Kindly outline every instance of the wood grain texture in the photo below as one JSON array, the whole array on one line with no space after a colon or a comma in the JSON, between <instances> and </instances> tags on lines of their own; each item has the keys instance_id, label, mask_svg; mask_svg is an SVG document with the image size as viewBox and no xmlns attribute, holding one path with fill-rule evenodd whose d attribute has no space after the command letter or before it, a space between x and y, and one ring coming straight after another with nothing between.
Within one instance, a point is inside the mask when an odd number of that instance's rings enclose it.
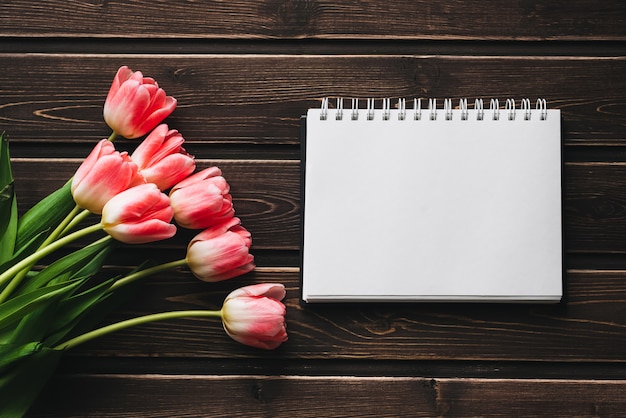
<instances>
[{"instance_id":1,"label":"wood grain texture","mask_svg":"<svg viewBox=\"0 0 626 418\"><path fill-rule=\"evenodd\" d=\"M589 416L620 416L626 407L626 388L622 381L575 380L571 381L530 379L526 380L490 379L432 379L427 377L397 378L384 377L356 378L347 376L325 377L205 376L123 375L81 376L59 376L39 405L32 412L31 417L71 416L166 417L180 415L181 411L193 416L230 417L321 417L408 416L415 417L450 416L531 416L544 415L554 417ZM74 395L81 392L80 398Z\"/></svg>"},{"instance_id":2,"label":"wood grain texture","mask_svg":"<svg viewBox=\"0 0 626 418\"><path fill-rule=\"evenodd\" d=\"M624 253L626 249L626 214L625 210L626 198L625 194L626 166L622 163L574 163L566 164L563 176L564 243L566 251L571 254L584 252L599 253Z\"/></svg>"},{"instance_id":3,"label":"wood grain texture","mask_svg":"<svg viewBox=\"0 0 626 418\"><path fill-rule=\"evenodd\" d=\"M237 287L258 282L285 283L289 340L275 351L256 350L231 341L218 321L180 320L136 327L80 346L65 355L59 370L30 415L34 417L79 416L268 416L277 417L362 416L622 416L626 408L626 191L626 3L617 1L559 0L548 2L505 0L500 2L419 0L363 1L300 0L224 1L7 0L0 3L0 129L9 132L20 212L67 180L96 141L109 135L100 110L116 69L124 64L155 78L180 104L167 122L183 134L200 167L219 165L231 185L237 214L253 235L252 251L260 262L256 271L234 280L214 284L199 282L185 268L156 276L141 285L138 293L103 322L174 309L219 308L226 294ZM301 305L299 298L300 198L299 117L325 97L470 99L545 97L549 106L561 109L565 161L563 174L564 244L566 267L563 303L552 305L494 304L353 304ZM126 271L146 257L164 261L182 257L192 230L176 238L144 247L123 246L106 264L103 277ZM138 141L119 141L119 146L132 149Z\"/></svg>"},{"instance_id":4,"label":"wood grain texture","mask_svg":"<svg viewBox=\"0 0 626 418\"><path fill-rule=\"evenodd\" d=\"M300 167L298 161L252 160L197 160L197 170L212 166L218 166L231 186L236 214L253 234L253 242L256 249L284 249L297 250L299 246L300 226L300 204L299 200L300 178ZM12 165L15 180L20 212L25 211L49 193L64 185L83 161L79 159L15 159ZM157 247L178 250L184 257L184 251L189 241L197 231L182 231L173 239L141 247L150 249ZM41 177L42 169L47 174ZM97 218L93 217L92 223L97 222Z\"/></svg>"},{"instance_id":5,"label":"wood grain texture","mask_svg":"<svg viewBox=\"0 0 626 418\"><path fill-rule=\"evenodd\" d=\"M236 212L246 227L253 233L255 249L296 250L300 249L300 162L292 160L198 160L199 169L217 164L231 185ZM626 253L626 163L565 163L563 178L564 190L563 204L565 239L564 250L571 256L577 253L606 253L621 254ZM63 185L80 164L81 159L15 159L13 167L20 210L24 211L53 190ZM185 233L166 242L148 245L148 248L184 248L191 235ZM43 177L39 174L43 172L47 174ZM122 150L124 145L117 144ZM193 145L187 149L193 151Z\"/></svg>"},{"instance_id":6,"label":"wood grain texture","mask_svg":"<svg viewBox=\"0 0 626 418\"><path fill-rule=\"evenodd\" d=\"M107 318L108 322L142 314L179 309L219 309L225 296L234 288L257 282L282 282L288 289L286 299L289 340L276 350L267 352L240 345L226 336L219 322L194 319L149 324L113 334L79 347L67 354L67 361L89 357L181 358L232 359L263 359L277 362L293 360L366 360L372 363L387 361L451 361L484 362L490 361L569 362L573 368L577 362L621 362L626 344L626 319L624 303L626 299L626 273L622 271L568 271L565 280L565 298L562 304L471 304L419 303L389 304L331 304L301 305L300 298L299 276L297 268L263 268L233 281L211 284L200 282L184 270L158 276L146 282L133 299L116 313Z\"/></svg>"},{"instance_id":7,"label":"wood grain texture","mask_svg":"<svg viewBox=\"0 0 626 418\"><path fill-rule=\"evenodd\" d=\"M626 57L506 57L361 55L357 56L243 55L159 55L133 56L34 54L6 54L3 63L5 69L0 75L0 122L15 143L22 146L19 155L28 155L28 149L51 143L75 144L80 154L64 155L83 158L96 140L110 135L101 115L103 102L117 68L125 64L157 79L166 92L177 97L179 106L167 121L182 133L191 144L246 146L299 145L299 119L309 107L319 106L322 97L405 98L421 97L452 98L456 104L459 98L467 97L472 105L474 98L499 98L503 105L506 98L545 97L551 107L562 109L563 138L565 145L625 145L626 103ZM211 158L208 148L196 148L197 158Z\"/></svg>"},{"instance_id":8,"label":"wood grain texture","mask_svg":"<svg viewBox=\"0 0 626 418\"><path fill-rule=\"evenodd\" d=\"M264 1L240 0L226 2L170 1L151 2L146 0L137 0L121 2L96 0L81 1L77 0L64 1L52 0L38 1L36 5L24 0L4 1L0 7L0 36L35 36L149 38L253 38L288 39L292 38L411 39L460 39L467 40L558 39L599 40L626 39L626 10L622 2L593 2L588 0L537 2L506 0L495 5L475 0L438 2L425 0L377 1L372 0L336 2L325 0L268 0Z\"/></svg>"}]
</instances>

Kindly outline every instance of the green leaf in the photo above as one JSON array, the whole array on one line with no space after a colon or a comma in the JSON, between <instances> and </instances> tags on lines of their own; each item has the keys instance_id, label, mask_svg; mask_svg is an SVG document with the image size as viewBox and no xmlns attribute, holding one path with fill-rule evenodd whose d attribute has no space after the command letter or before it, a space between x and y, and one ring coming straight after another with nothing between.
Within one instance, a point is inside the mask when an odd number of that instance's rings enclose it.
<instances>
[{"instance_id":1,"label":"green leaf","mask_svg":"<svg viewBox=\"0 0 626 418\"><path fill-rule=\"evenodd\" d=\"M112 249L113 242L109 240L97 242L74 252L55 261L37 274L36 277L28 281L19 290L20 294L45 286L49 283L58 283L79 277L88 277L97 273L100 269L105 259Z\"/></svg>"},{"instance_id":2,"label":"green leaf","mask_svg":"<svg viewBox=\"0 0 626 418\"><path fill-rule=\"evenodd\" d=\"M31 292L37 289L78 279L83 280L85 284L89 282L91 277L98 272L111 249L111 241L100 241L73 253L53 263L40 272L25 281L25 285L17 289L14 297ZM93 303L97 298L84 302L79 298L72 296L54 304L45 305L33 311L22 319L12 335L4 335L4 342L22 343L32 340L41 340L53 333L57 333L60 328L67 328L67 322L76 322L73 318L81 313L77 310L85 310L89 307L85 305L74 310L74 305Z\"/></svg>"},{"instance_id":3,"label":"green leaf","mask_svg":"<svg viewBox=\"0 0 626 418\"><path fill-rule=\"evenodd\" d=\"M14 196L11 200L10 207L7 214L4 206L9 203L5 201L3 197L0 197L0 219L5 219L7 224L0 236L0 264L12 258L15 246L18 218L17 205L17 201Z\"/></svg>"},{"instance_id":4,"label":"green leaf","mask_svg":"<svg viewBox=\"0 0 626 418\"><path fill-rule=\"evenodd\" d=\"M55 229L68 214L73 210L76 205L71 194L71 179L63 187L52 193L40 201L23 215L18 222L17 230L16 249L18 250L27 243L34 237L45 232L46 234Z\"/></svg>"},{"instance_id":5,"label":"green leaf","mask_svg":"<svg viewBox=\"0 0 626 418\"><path fill-rule=\"evenodd\" d=\"M19 344L31 341L41 341L49 333L58 311L62 300L55 303L44 304L22 318L14 329L7 329L4 336L4 343Z\"/></svg>"},{"instance_id":6,"label":"green leaf","mask_svg":"<svg viewBox=\"0 0 626 418\"><path fill-rule=\"evenodd\" d=\"M96 303L106 292L113 279L88 289L78 294L65 298L54 304L44 305L23 318L8 341L14 343L26 342L30 340L42 340L55 334L59 340L70 331L92 304ZM100 269L112 246L112 242L107 240L98 242L75 252L55 262L40 272L17 291L21 294L46 286L50 286L69 281L79 279L83 281L83 288L95 279L90 277L95 275ZM52 338L50 345L57 341Z\"/></svg>"},{"instance_id":7,"label":"green leaf","mask_svg":"<svg viewBox=\"0 0 626 418\"><path fill-rule=\"evenodd\" d=\"M31 355L38 350L40 343L38 342L31 342L24 344L0 344L0 373L6 369L15 365L20 360Z\"/></svg>"},{"instance_id":8,"label":"green leaf","mask_svg":"<svg viewBox=\"0 0 626 418\"><path fill-rule=\"evenodd\" d=\"M70 294L84 281L76 280L72 282L61 283L36 290L13 298L0 304L0 329L5 328L17 322L24 316L32 312L45 304L53 303Z\"/></svg>"},{"instance_id":9,"label":"green leaf","mask_svg":"<svg viewBox=\"0 0 626 418\"><path fill-rule=\"evenodd\" d=\"M75 295L62 299L58 303L46 305L23 318L11 337L7 342L18 344L34 340L42 341L46 346L55 346L62 341L91 330L96 323L101 321L103 316L109 313L113 308L118 306L121 297L125 298L132 289L118 289L114 292L109 292L109 288L117 278L112 278Z\"/></svg>"},{"instance_id":10,"label":"green leaf","mask_svg":"<svg viewBox=\"0 0 626 418\"><path fill-rule=\"evenodd\" d=\"M47 346L55 346L70 335L76 326L87 318L92 310L106 300L115 294L108 291L111 285L117 278L113 278L74 296L64 299L60 302L46 338L43 340Z\"/></svg>"},{"instance_id":11,"label":"green leaf","mask_svg":"<svg viewBox=\"0 0 626 418\"><path fill-rule=\"evenodd\" d=\"M0 174L0 184L3 186L12 183L13 179L11 170L10 166L10 162L8 139L3 131L0 135Z\"/></svg>"},{"instance_id":12,"label":"green leaf","mask_svg":"<svg viewBox=\"0 0 626 418\"><path fill-rule=\"evenodd\" d=\"M29 242L25 244L17 251L14 254L10 259L0 265L0 274L2 273L12 266L28 256L35 252L45 240L46 236L44 233L42 233L32 238Z\"/></svg>"},{"instance_id":13,"label":"green leaf","mask_svg":"<svg viewBox=\"0 0 626 418\"><path fill-rule=\"evenodd\" d=\"M59 333L51 336L49 341L46 339L46 344L51 346L90 331L97 325L111 312L119 308L122 304L127 302L141 284L141 280L115 289L115 291L103 293L100 297L96 297L99 291L95 289L91 295L76 295L87 298L92 297L89 308L84 311L81 316L77 318L78 320L65 330L65 334ZM101 286L106 286L116 279L114 278ZM68 301L64 299L63 303Z\"/></svg>"},{"instance_id":14,"label":"green leaf","mask_svg":"<svg viewBox=\"0 0 626 418\"><path fill-rule=\"evenodd\" d=\"M30 343L22 345L0 345L0 367L0 382L0 417L23 417L36 399L54 372L63 353L62 351L49 348L37 343Z\"/></svg>"},{"instance_id":15,"label":"green leaf","mask_svg":"<svg viewBox=\"0 0 626 418\"><path fill-rule=\"evenodd\" d=\"M16 238L18 221L17 202L14 191L14 183L10 163L10 158L8 141L3 132L0 136L0 265L12 257L14 250Z\"/></svg>"}]
</instances>

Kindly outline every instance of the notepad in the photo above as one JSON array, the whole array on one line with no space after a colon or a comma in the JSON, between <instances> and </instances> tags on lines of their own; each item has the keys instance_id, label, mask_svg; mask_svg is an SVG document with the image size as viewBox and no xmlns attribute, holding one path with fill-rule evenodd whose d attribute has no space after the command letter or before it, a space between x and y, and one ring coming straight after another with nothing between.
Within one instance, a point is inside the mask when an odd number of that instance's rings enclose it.
<instances>
[{"instance_id":1,"label":"notepad","mask_svg":"<svg viewBox=\"0 0 626 418\"><path fill-rule=\"evenodd\" d=\"M563 294L562 215L561 181L562 173L561 118L559 109L548 109L545 100L506 100L504 107L494 99L487 108L480 99L470 106L464 98L457 103L445 99L440 107L435 100L353 100L344 108L344 100L325 101L318 108L309 109L303 120L302 155L302 202L301 297L304 302L406 302L417 301L460 302L559 302Z\"/></svg>"}]
</instances>

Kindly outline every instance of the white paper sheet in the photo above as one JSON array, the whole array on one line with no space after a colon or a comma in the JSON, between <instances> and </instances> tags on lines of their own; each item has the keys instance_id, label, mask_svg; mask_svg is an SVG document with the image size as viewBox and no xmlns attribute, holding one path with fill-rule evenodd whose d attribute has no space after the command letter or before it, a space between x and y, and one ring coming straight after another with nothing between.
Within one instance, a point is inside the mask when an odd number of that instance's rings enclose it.
<instances>
[{"instance_id":1,"label":"white paper sheet","mask_svg":"<svg viewBox=\"0 0 626 418\"><path fill-rule=\"evenodd\" d=\"M388 120L383 120L382 110L375 109L373 120L353 120L345 109L343 120L337 120L331 108L326 120L320 120L320 109L310 109L307 114L304 165L304 204L302 263L302 298L305 302L382 301L556 301L562 298L561 162L560 111L549 109L545 120L540 120L538 111L532 110L530 121L518 116L510 121L502 110L499 120L493 120L487 110L483 120L477 120L476 110L469 110L467 120L461 120L460 109L452 110L452 120L446 120L441 109L436 120L414 120L408 112L406 120L398 120L398 111L392 108Z\"/></svg>"}]
</instances>

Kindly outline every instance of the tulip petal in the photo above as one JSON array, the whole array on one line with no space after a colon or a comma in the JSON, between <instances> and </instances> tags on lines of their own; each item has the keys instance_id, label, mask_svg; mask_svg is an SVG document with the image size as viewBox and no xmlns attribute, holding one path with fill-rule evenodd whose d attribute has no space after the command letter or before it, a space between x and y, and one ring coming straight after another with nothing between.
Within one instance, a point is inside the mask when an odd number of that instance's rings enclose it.
<instances>
[{"instance_id":1,"label":"tulip petal","mask_svg":"<svg viewBox=\"0 0 626 418\"><path fill-rule=\"evenodd\" d=\"M176 229L175 225L155 219L151 219L144 222L138 223L128 223L118 224L102 228L116 240L129 244L140 244L163 240L173 237L176 233Z\"/></svg>"},{"instance_id":2,"label":"tulip petal","mask_svg":"<svg viewBox=\"0 0 626 418\"><path fill-rule=\"evenodd\" d=\"M125 243L136 244L156 241L172 237L176 232L176 226L170 223L173 216L173 210L169 204L169 198L158 189L154 184L148 183L126 190L109 200L102 210L102 225L104 230L114 238Z\"/></svg>"},{"instance_id":3,"label":"tulip petal","mask_svg":"<svg viewBox=\"0 0 626 418\"><path fill-rule=\"evenodd\" d=\"M139 145L132 154L131 158L138 166L142 170L150 165L150 162L154 159L154 155L161 147L164 139L168 131L168 126L165 124L161 124L154 129Z\"/></svg>"},{"instance_id":4,"label":"tulip petal","mask_svg":"<svg viewBox=\"0 0 626 418\"><path fill-rule=\"evenodd\" d=\"M126 93L126 99L128 103L125 110L125 115L120 115L120 125L125 128L123 131L125 138L135 138L141 136L138 132L138 127L144 120L144 115L148 106L149 106L150 98L149 92L144 88L139 87L133 89L130 85L128 91L125 91L123 85L119 95Z\"/></svg>"},{"instance_id":5,"label":"tulip petal","mask_svg":"<svg viewBox=\"0 0 626 418\"><path fill-rule=\"evenodd\" d=\"M98 142L94 148L80 166L73 177L72 184L72 191L87 175L92 168L96 163L98 159L105 155L109 155L114 153L115 151L114 145L106 139L102 139L102 140Z\"/></svg>"},{"instance_id":6,"label":"tulip petal","mask_svg":"<svg viewBox=\"0 0 626 418\"><path fill-rule=\"evenodd\" d=\"M249 252L251 242L250 233L239 225L239 218L231 218L223 222L205 230L194 237L188 246L186 259L189 267L194 275L201 280L211 282L229 279L246 273L255 269L254 258Z\"/></svg>"},{"instance_id":7,"label":"tulip petal","mask_svg":"<svg viewBox=\"0 0 626 418\"><path fill-rule=\"evenodd\" d=\"M234 216L234 209L232 205L232 197L229 193L230 187L225 179L221 176L213 176L219 169L208 172L201 172L191 176L194 181L190 182L188 178L175 186L170 193L171 203L174 209L176 222L184 228L197 229L208 228ZM205 178L208 173L209 177Z\"/></svg>"},{"instance_id":8,"label":"tulip petal","mask_svg":"<svg viewBox=\"0 0 626 418\"><path fill-rule=\"evenodd\" d=\"M160 198L155 192L158 188L153 184L147 184L138 186L119 194L109 201L103 210L103 224L115 224L129 221L140 217L143 213L154 205Z\"/></svg>"},{"instance_id":9,"label":"tulip petal","mask_svg":"<svg viewBox=\"0 0 626 418\"><path fill-rule=\"evenodd\" d=\"M281 300L285 297L286 293L284 285L279 283L258 283L260 284L251 285L240 288L233 291L227 296L227 299L234 298L245 296L263 296L270 297L277 300Z\"/></svg>"},{"instance_id":10,"label":"tulip petal","mask_svg":"<svg viewBox=\"0 0 626 418\"><path fill-rule=\"evenodd\" d=\"M188 177L180 182L175 186L173 188L170 194L179 189L185 188L189 186L197 183L209 178L219 176L222 174L221 169L215 166L213 166L198 172Z\"/></svg>"},{"instance_id":11,"label":"tulip petal","mask_svg":"<svg viewBox=\"0 0 626 418\"><path fill-rule=\"evenodd\" d=\"M224 329L229 336L240 343L263 349L273 349L277 347L288 339L285 320L286 309L283 303L278 299L266 296L269 294L276 294L281 300L284 295L284 286L280 284L263 283L255 285L247 286L231 292L225 300L222 310L222 320Z\"/></svg>"},{"instance_id":12,"label":"tulip petal","mask_svg":"<svg viewBox=\"0 0 626 418\"><path fill-rule=\"evenodd\" d=\"M150 129L163 120L172 113L175 109L177 105L177 101L175 98L168 96L162 106L158 108L152 108L152 112L149 114L144 114L145 119L137 125L136 131L142 133L137 136L140 136L149 131Z\"/></svg>"},{"instance_id":13,"label":"tulip petal","mask_svg":"<svg viewBox=\"0 0 626 418\"><path fill-rule=\"evenodd\" d=\"M182 154L175 154L167 157L152 166L141 171L141 173L147 181L156 184L160 190L166 190L187 176L194 171L196 166L193 158Z\"/></svg>"},{"instance_id":14,"label":"tulip petal","mask_svg":"<svg viewBox=\"0 0 626 418\"><path fill-rule=\"evenodd\" d=\"M182 146L184 139L180 133L176 130L169 130L167 124L160 124L145 138L132 154L131 158L139 167L140 173L146 181L157 185L160 190L165 190L171 187L191 174L195 169L195 158L187 153Z\"/></svg>"},{"instance_id":15,"label":"tulip petal","mask_svg":"<svg viewBox=\"0 0 626 418\"><path fill-rule=\"evenodd\" d=\"M121 66L118 70L114 78L106 99L105 103L111 100L116 93L119 89L122 83L129 79L133 74L132 70L131 70L126 66Z\"/></svg>"},{"instance_id":16,"label":"tulip petal","mask_svg":"<svg viewBox=\"0 0 626 418\"><path fill-rule=\"evenodd\" d=\"M153 78L146 77L139 71L134 72L124 65L118 71L112 83L103 108L103 115L106 122L116 133L128 138L136 138L146 134L174 110L177 103L174 98L166 95Z\"/></svg>"},{"instance_id":17,"label":"tulip petal","mask_svg":"<svg viewBox=\"0 0 626 418\"><path fill-rule=\"evenodd\" d=\"M80 167L72 182L72 194L78 206L97 214L101 213L104 206L108 201L121 192L127 189L137 173L137 167L122 154L115 152L112 154L102 156L95 161L88 161L87 164L93 163L90 168L86 165L83 167L88 167L88 172L82 170L83 166Z\"/></svg>"}]
</instances>

